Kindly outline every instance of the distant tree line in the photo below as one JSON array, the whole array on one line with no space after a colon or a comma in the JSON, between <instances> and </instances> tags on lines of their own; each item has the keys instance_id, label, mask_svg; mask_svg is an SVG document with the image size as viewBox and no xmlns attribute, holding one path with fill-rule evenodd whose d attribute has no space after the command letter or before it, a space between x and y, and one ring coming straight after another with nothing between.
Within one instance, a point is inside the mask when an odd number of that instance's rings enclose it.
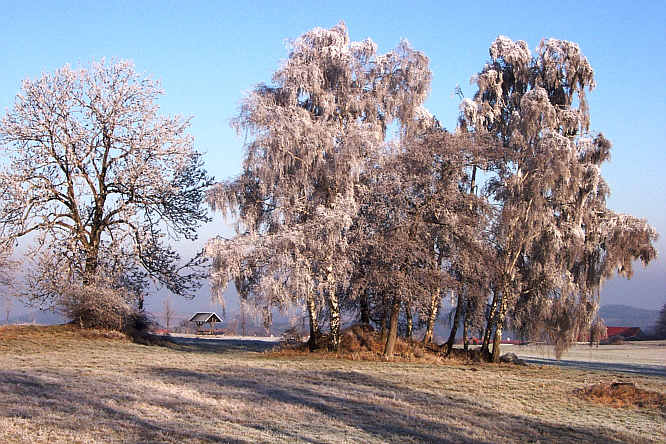
<instances>
[{"instance_id":1,"label":"distant tree line","mask_svg":"<svg viewBox=\"0 0 666 444\"><path fill-rule=\"evenodd\" d=\"M137 74L129 62L93 63L88 70L65 67L34 81L26 80L13 106L0 121L0 257L9 257L20 241L33 235L22 298L34 304L58 307L83 325L121 328L142 310L144 294L152 282L177 295L190 296L208 276L219 299L230 282L235 284L244 306L253 307L269 329L272 311L302 307L308 318L311 350L323 346L339 350L342 317L353 317L382 331L386 357L392 355L398 334L411 339L416 328L424 328L423 342L430 343L445 297L456 307L446 349L450 353L460 325L466 347L472 335L481 338L483 355L497 362L503 331L510 327L524 337L547 337L561 351L596 324L601 282L617 273L630 278L634 259L647 264L655 258L657 233L645 220L611 211L605 204L609 189L601 174L601 165L610 158L611 143L600 133L591 132L587 93L595 86L593 70L576 43L553 39L543 40L532 55L526 43L499 36L490 46L490 58L474 78L475 96L461 100L459 122L449 131L425 107L432 75L427 57L403 41L393 50L381 55L372 39L351 43L344 23L329 29L314 28L292 42L288 57L268 83L256 86L245 98L232 124L247 142L240 176L216 183L208 176L188 132L189 119L160 115L156 100L162 92L157 82ZM198 226L209 220L205 204L235 220L237 233L232 239L211 238L203 253L184 261L171 245L178 239L195 239Z\"/></svg>"}]
</instances>

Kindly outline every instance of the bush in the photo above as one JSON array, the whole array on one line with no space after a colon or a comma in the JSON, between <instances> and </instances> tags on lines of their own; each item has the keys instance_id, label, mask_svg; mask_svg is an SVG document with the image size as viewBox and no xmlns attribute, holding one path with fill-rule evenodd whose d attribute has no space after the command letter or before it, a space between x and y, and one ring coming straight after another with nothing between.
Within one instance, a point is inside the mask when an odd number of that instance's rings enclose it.
<instances>
[{"instance_id":1,"label":"bush","mask_svg":"<svg viewBox=\"0 0 666 444\"><path fill-rule=\"evenodd\" d=\"M113 288L103 279L96 279L91 283L79 285L69 285L61 290L58 304L60 312L82 328L104 329L122 331L134 336L135 333L146 333L153 322L146 313L138 309L135 298L131 299L127 296L128 292L121 288Z\"/></svg>"}]
</instances>

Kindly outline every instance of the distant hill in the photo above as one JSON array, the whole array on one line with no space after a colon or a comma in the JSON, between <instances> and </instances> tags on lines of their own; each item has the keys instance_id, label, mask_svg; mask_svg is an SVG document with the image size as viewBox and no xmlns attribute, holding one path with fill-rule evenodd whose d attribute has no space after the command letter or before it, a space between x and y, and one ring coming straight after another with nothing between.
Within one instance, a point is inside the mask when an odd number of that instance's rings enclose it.
<instances>
[{"instance_id":1,"label":"distant hill","mask_svg":"<svg viewBox=\"0 0 666 444\"><path fill-rule=\"evenodd\" d=\"M654 327L659 316L659 309L652 310L633 307L625 305L603 305L599 311L599 315L604 321L607 326L616 326L639 327L646 333L649 333Z\"/></svg>"}]
</instances>

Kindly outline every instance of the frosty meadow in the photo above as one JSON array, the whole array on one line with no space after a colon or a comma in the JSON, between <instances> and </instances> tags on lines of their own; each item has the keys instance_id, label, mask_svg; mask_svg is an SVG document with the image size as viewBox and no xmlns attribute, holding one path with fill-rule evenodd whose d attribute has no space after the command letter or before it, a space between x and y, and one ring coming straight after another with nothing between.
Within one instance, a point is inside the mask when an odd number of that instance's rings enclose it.
<instances>
[{"instance_id":1,"label":"frosty meadow","mask_svg":"<svg viewBox=\"0 0 666 444\"><path fill-rule=\"evenodd\" d=\"M617 421L621 414L577 400L578 414L565 414L578 428L567 429L537 404L543 402L564 415L571 383L588 381L584 371L498 364L507 329L521 339L552 344L558 357L583 335L598 343L606 328L598 314L601 284L615 275L631 277L635 260L647 265L656 258L657 232L645 219L612 211L606 204L610 189L601 172L613 145L603 133L591 131L587 96L595 86L594 70L575 42L544 38L532 52L527 43L500 36L490 44L489 58L472 78L477 92L467 98L460 92L459 121L449 130L425 107L433 75L428 57L404 40L384 54L371 39L351 41L344 22L329 29L314 28L291 42L288 56L268 80L248 91L232 124L245 144L240 175L216 182L210 175L194 142L188 117L161 114L157 101L163 93L158 82L137 72L130 61L103 60L77 69L67 66L23 83L14 103L0 121L0 286L5 296L61 312L80 328L0 329L0 379L10 390L0 397L0 437L11 440L158 441L296 440L412 441L522 439L520 431L535 426L544 440L612 440L596 426L607 418ZM307 324L305 344L296 328L278 354L260 354L251 349L206 348L160 340L146 334L152 322L144 309L145 296L159 288L180 297L192 297L207 278L221 303L228 284L233 284L244 304L269 327L274 313L302 312ZM458 372L480 371L471 378L492 394L491 381L506 376L497 395L511 391L533 413L521 418L514 405L496 405L503 423L484 417L492 406L473 404L468 384L460 398L442 398L442 390L455 391ZM664 384L657 376L633 379L654 392L657 404L641 405L629 415L638 425L614 425L619 441L658 439ZM66 403L73 413L101 409L116 420L97 425L109 435L86 434L60 419L44 420L56 410L38 406L39 392L60 404L55 386L69 380L73 397ZM216 211L235 224L235 236L211 238L200 253L183 259L175 243L196 240L200 226L210 220ZM397 394L369 427L353 421L345 406L363 411L368 407L351 390L382 402L388 391ZM171 427L156 418L163 414L180 425L189 414L220 422L207 408L220 413L230 425L221 436L203 422L198 429ZM453 307L449 340L436 345L433 332L447 298ZM136 396L103 390L99 402L82 394L105 381L132 388ZM294 407L323 422L323 430L305 434ZM265 421L284 408L290 425L278 430ZM435 405L454 413L445 421L422 416ZM57 363L88 347L92 355L63 368ZM51 335L57 344L39 364L34 356ZM321 393L313 386L331 378L351 391L346 394L329 385ZM102 362L112 356L126 373L117 373ZM123 331L145 346L130 343L110 330ZM384 424L396 415L408 415L404 423ZM469 426L463 417L471 411L478 424ZM381 360L359 364L339 358ZM244 379L233 366L251 368ZM10 406L27 399L24 412ZM128 435L116 434L115 427L127 427ZM487 426L498 435L478 432ZM461 332L462 348L453 345Z\"/></svg>"}]
</instances>

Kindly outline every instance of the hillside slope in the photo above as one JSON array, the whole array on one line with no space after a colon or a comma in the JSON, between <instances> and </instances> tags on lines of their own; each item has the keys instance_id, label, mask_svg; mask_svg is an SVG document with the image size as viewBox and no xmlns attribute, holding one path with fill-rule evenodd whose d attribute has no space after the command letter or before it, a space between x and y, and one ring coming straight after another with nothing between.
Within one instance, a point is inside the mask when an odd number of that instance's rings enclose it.
<instances>
[{"instance_id":1,"label":"hillside slope","mask_svg":"<svg viewBox=\"0 0 666 444\"><path fill-rule=\"evenodd\" d=\"M646 333L653 330L659 315L659 309L651 310L638 308L625 305L603 305L599 311L599 316L603 319L607 326L622 326L639 327Z\"/></svg>"}]
</instances>

